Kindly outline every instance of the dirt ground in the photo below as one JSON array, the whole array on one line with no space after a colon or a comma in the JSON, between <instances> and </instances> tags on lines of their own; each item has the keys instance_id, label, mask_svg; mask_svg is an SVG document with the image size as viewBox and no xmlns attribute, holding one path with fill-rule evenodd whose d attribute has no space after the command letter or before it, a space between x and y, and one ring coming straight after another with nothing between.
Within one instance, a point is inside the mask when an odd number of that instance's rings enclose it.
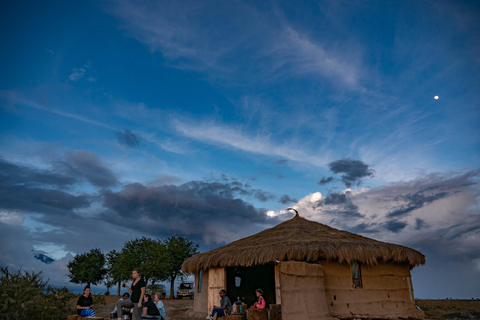
<instances>
[{"instance_id":1,"label":"dirt ground","mask_svg":"<svg viewBox=\"0 0 480 320\"><path fill-rule=\"evenodd\" d=\"M480 300L416 300L416 304L424 311L427 320L438 320L442 319L461 320L480 320ZM189 299L167 299L169 298L163 300L166 309L167 319L170 320L191 320L186 314L187 310L193 307L193 300ZM97 300L105 299L105 305L95 304L95 311L97 316L105 317L109 317L110 313L114 308L115 303L119 300L119 296L100 296Z\"/></svg>"},{"instance_id":2,"label":"dirt ground","mask_svg":"<svg viewBox=\"0 0 480 320\"><path fill-rule=\"evenodd\" d=\"M169 320L187 320L185 314L188 309L193 307L193 300L189 299L169 299L167 298L162 300L165 306L167 318ZM101 296L98 300L105 299L105 304L103 305L95 303L95 309L96 316L109 318L111 312L114 308L120 297L114 295L112 296ZM93 301L95 302L95 296Z\"/></svg>"}]
</instances>

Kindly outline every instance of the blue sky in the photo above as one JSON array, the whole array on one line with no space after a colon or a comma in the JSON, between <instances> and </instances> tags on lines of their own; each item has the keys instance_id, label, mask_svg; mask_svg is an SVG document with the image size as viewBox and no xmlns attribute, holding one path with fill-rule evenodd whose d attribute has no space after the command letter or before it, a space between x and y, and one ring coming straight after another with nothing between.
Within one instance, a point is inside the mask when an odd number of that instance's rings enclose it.
<instances>
[{"instance_id":1,"label":"blue sky","mask_svg":"<svg viewBox=\"0 0 480 320\"><path fill-rule=\"evenodd\" d=\"M202 252L278 224L292 215L284 210L294 205L303 217L380 240L410 246L426 254L427 265L412 270L417 298L479 298L480 248L479 183L480 138L480 77L479 4L474 1L355 1L320 1L272 2L244 1L161 2L105 1L49 2L19 1L1 3L0 22L2 39L0 85L0 235L10 245L0 248L0 264L44 272L56 285L67 282L65 264L74 255L98 247L105 251L120 249L125 241L142 235L163 238L179 232L199 243ZM32 257L39 251L57 260L48 266Z\"/></svg>"}]
</instances>

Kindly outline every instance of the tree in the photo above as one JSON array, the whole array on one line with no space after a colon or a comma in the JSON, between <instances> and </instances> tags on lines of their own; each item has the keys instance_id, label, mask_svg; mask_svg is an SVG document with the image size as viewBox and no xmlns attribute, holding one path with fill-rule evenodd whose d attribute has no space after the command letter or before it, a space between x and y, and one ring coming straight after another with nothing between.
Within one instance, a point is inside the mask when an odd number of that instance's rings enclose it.
<instances>
[{"instance_id":1,"label":"tree","mask_svg":"<svg viewBox=\"0 0 480 320\"><path fill-rule=\"evenodd\" d=\"M168 279L170 282L170 298L174 298L174 282L177 277L184 277L185 275L181 269L182 264L185 260L198 253L198 245L193 243L193 241L189 240L182 235L177 234L167 238L164 242L166 248L166 252L168 263L166 271L168 275Z\"/></svg>"},{"instance_id":2,"label":"tree","mask_svg":"<svg viewBox=\"0 0 480 320\"><path fill-rule=\"evenodd\" d=\"M120 253L117 261L120 274L124 275L126 273L131 274L131 272L134 268L138 268L141 270L141 274L145 279L147 285L150 278L154 281L166 279L168 274L166 272L168 262L166 258L166 248L162 241L144 237L131 240L126 242Z\"/></svg>"},{"instance_id":3,"label":"tree","mask_svg":"<svg viewBox=\"0 0 480 320\"><path fill-rule=\"evenodd\" d=\"M121 295L120 294L121 286L121 281L129 279L131 274L131 270L124 266L120 263L120 257L121 253L116 251L117 250L112 250L106 254L107 262L107 276L111 282L112 287L116 282L117 286L117 296Z\"/></svg>"},{"instance_id":4,"label":"tree","mask_svg":"<svg viewBox=\"0 0 480 320\"><path fill-rule=\"evenodd\" d=\"M103 279L106 273L105 262L105 257L103 253L98 249L93 249L86 253L76 255L73 260L68 263L67 267L69 271L70 282L78 284L82 284L85 283L89 285L93 283L95 285Z\"/></svg>"}]
</instances>

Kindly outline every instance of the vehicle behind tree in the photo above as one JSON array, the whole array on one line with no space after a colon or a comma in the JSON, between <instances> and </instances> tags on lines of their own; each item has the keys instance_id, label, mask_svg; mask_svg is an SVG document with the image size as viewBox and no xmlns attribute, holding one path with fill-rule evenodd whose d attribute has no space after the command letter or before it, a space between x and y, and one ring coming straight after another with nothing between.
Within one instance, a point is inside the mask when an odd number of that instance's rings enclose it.
<instances>
[{"instance_id":1,"label":"vehicle behind tree","mask_svg":"<svg viewBox=\"0 0 480 320\"><path fill-rule=\"evenodd\" d=\"M192 281L183 281L180 285L178 290L177 291L177 298L180 299L184 298L185 297L190 297L192 300L194 297L194 287L195 289L194 282Z\"/></svg>"}]
</instances>

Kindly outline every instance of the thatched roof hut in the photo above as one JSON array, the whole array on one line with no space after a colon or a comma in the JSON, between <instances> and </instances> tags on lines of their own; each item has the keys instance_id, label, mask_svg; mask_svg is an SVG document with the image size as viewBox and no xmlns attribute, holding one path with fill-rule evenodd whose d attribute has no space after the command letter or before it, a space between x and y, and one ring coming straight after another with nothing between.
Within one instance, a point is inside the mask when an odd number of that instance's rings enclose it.
<instances>
[{"instance_id":1,"label":"thatched roof hut","mask_svg":"<svg viewBox=\"0 0 480 320\"><path fill-rule=\"evenodd\" d=\"M196 255L184 262L182 268L186 272L195 274L195 298L193 312L203 317L218 303L218 289L225 288L229 297L242 297L242 301L251 304L256 300L252 292L258 287L263 287L265 301L271 305L281 305L283 320L310 319L346 319L359 318L398 319L402 318L423 319L423 312L416 310L410 271L413 267L426 263L424 255L413 249L403 246L379 241L330 227L323 224L302 218L297 214L293 218L271 228L216 249Z\"/></svg>"},{"instance_id":2,"label":"thatched roof hut","mask_svg":"<svg viewBox=\"0 0 480 320\"><path fill-rule=\"evenodd\" d=\"M360 262L366 265L374 265L380 262L390 262L407 263L411 268L425 263L424 255L413 249L404 246L382 242L345 231L339 230L317 222L311 221L301 217L297 213L295 217L276 226L251 236L241 239L222 247L197 255L185 261L182 267L186 272L194 273L201 269L235 266L242 266L246 267L265 264L271 262L292 260L296 261L315 262L322 260L344 262L349 264L354 261Z\"/></svg>"}]
</instances>

